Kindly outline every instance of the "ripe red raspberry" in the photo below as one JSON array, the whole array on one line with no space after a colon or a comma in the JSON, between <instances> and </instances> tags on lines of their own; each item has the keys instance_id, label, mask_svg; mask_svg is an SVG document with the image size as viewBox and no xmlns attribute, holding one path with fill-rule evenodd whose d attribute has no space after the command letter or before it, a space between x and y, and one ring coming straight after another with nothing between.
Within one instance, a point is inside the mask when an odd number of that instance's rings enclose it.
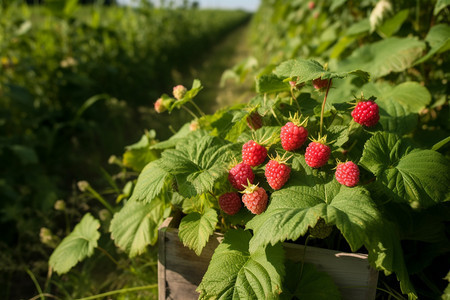
<instances>
[{"instance_id":1,"label":"ripe red raspberry","mask_svg":"<svg viewBox=\"0 0 450 300\"><path fill-rule=\"evenodd\" d=\"M261 116L256 112L253 112L247 117L246 122L247 120L247 124L252 130L256 130L262 127L263 125Z\"/></svg>"},{"instance_id":2,"label":"ripe red raspberry","mask_svg":"<svg viewBox=\"0 0 450 300\"><path fill-rule=\"evenodd\" d=\"M242 198L242 201L247 208L248 209L254 214L260 214L265 211L268 201L268 196L266 192L263 188L259 187L256 185L249 185L244 192L244 194Z\"/></svg>"},{"instance_id":3,"label":"ripe red raspberry","mask_svg":"<svg viewBox=\"0 0 450 300\"><path fill-rule=\"evenodd\" d=\"M281 132L280 136L281 142L282 147L287 151L292 151L297 149L301 147L306 140L308 135L307 129L302 126L297 125L292 122L288 122L281 128Z\"/></svg>"},{"instance_id":4,"label":"ripe red raspberry","mask_svg":"<svg viewBox=\"0 0 450 300\"><path fill-rule=\"evenodd\" d=\"M311 11L312 10L315 8L315 2L313 1L309 1L308 3L308 7Z\"/></svg>"},{"instance_id":5,"label":"ripe red raspberry","mask_svg":"<svg viewBox=\"0 0 450 300\"><path fill-rule=\"evenodd\" d=\"M380 117L379 114L379 108L377 104L373 101L371 100L367 100L369 101L362 101L358 102L351 114L356 123L370 127L376 125L378 122Z\"/></svg>"},{"instance_id":6,"label":"ripe red raspberry","mask_svg":"<svg viewBox=\"0 0 450 300\"><path fill-rule=\"evenodd\" d=\"M283 187L288 180L290 175L291 170L290 167L285 164L284 161L280 161L278 155L276 159L271 159L267 164L265 170L265 175L268 183L274 190L278 190Z\"/></svg>"},{"instance_id":7,"label":"ripe red raspberry","mask_svg":"<svg viewBox=\"0 0 450 300\"><path fill-rule=\"evenodd\" d=\"M238 194L239 193L231 192L233 193L228 193L224 194L219 197L219 203L220 207L223 211L229 215L233 215L237 213L241 208L242 206L242 202Z\"/></svg>"},{"instance_id":8,"label":"ripe red raspberry","mask_svg":"<svg viewBox=\"0 0 450 300\"><path fill-rule=\"evenodd\" d=\"M174 97L178 100L181 100L183 98L187 91L186 87L185 87L182 85L178 85L173 88L173 93Z\"/></svg>"},{"instance_id":9,"label":"ripe red raspberry","mask_svg":"<svg viewBox=\"0 0 450 300\"><path fill-rule=\"evenodd\" d=\"M330 156L331 152L331 150L329 146L320 141L314 141L310 143L306 149L305 156L305 160L308 165L309 166L313 168L318 168L326 164Z\"/></svg>"},{"instance_id":10,"label":"ripe red raspberry","mask_svg":"<svg viewBox=\"0 0 450 300\"><path fill-rule=\"evenodd\" d=\"M325 79L317 78L312 81L314 82L312 82L315 89L320 90L327 88L328 84L328 81L329 83L330 79ZM331 83L330 81L330 85L331 87Z\"/></svg>"},{"instance_id":11,"label":"ripe red raspberry","mask_svg":"<svg viewBox=\"0 0 450 300\"><path fill-rule=\"evenodd\" d=\"M255 176L251 168L251 167L244 163L240 163L230 169L228 177L229 182L230 182L233 187L239 190L244 190L245 186L248 182L253 183L254 178Z\"/></svg>"},{"instance_id":12,"label":"ripe red raspberry","mask_svg":"<svg viewBox=\"0 0 450 300\"><path fill-rule=\"evenodd\" d=\"M359 176L360 174L358 166L354 163L350 161L349 161L345 163L338 163L335 174L335 176L338 182L346 186L351 187L356 186L359 181Z\"/></svg>"},{"instance_id":13,"label":"ripe red raspberry","mask_svg":"<svg viewBox=\"0 0 450 300\"><path fill-rule=\"evenodd\" d=\"M248 165L253 167L259 165L264 162L265 159L267 155L267 151L265 147L259 144L252 140L249 141L243 145L242 150L242 159L244 163Z\"/></svg>"}]
</instances>

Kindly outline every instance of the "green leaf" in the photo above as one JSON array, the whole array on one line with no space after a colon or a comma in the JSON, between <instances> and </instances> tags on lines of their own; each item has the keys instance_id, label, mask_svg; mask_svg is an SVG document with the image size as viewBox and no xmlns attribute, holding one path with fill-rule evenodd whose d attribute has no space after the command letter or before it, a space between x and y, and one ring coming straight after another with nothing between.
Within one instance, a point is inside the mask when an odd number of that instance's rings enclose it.
<instances>
[{"instance_id":1,"label":"green leaf","mask_svg":"<svg viewBox=\"0 0 450 300\"><path fill-rule=\"evenodd\" d=\"M445 289L443 294L442 296L442 300L450 300L450 271L449 271L444 279L448 281L449 283Z\"/></svg>"},{"instance_id":2,"label":"green leaf","mask_svg":"<svg viewBox=\"0 0 450 300\"><path fill-rule=\"evenodd\" d=\"M402 25L406 20L408 17L409 12L408 8L403 10L399 11L396 15L391 18L386 20L382 25L377 28L378 32L379 32L386 37L390 37L399 30Z\"/></svg>"},{"instance_id":3,"label":"green leaf","mask_svg":"<svg viewBox=\"0 0 450 300\"><path fill-rule=\"evenodd\" d=\"M145 252L147 245L153 245L156 243L158 235L158 228L163 221L164 212L167 206L166 202L156 197L151 203L145 203L137 201L128 201L122 209L112 217L110 229L111 236L117 246L129 254L130 258L142 253Z\"/></svg>"},{"instance_id":4,"label":"green leaf","mask_svg":"<svg viewBox=\"0 0 450 300\"><path fill-rule=\"evenodd\" d=\"M185 143L177 144L176 149L171 149L167 150L162 153L161 163L164 170L175 176L178 186L180 194L187 198L213 190L214 183L222 177L226 175L226 166L232 157L236 156L236 150L233 150L234 145L216 137L204 136L202 138L189 140Z\"/></svg>"},{"instance_id":5,"label":"green leaf","mask_svg":"<svg viewBox=\"0 0 450 300\"><path fill-rule=\"evenodd\" d=\"M376 133L371 139L366 142L360 163L377 177L377 183L381 184L385 191L392 195L398 201L405 202L423 207L428 207L444 201L445 195L448 191L448 182L450 182L450 165L447 159L439 153L431 150L413 150L410 145L394 134L384 133Z\"/></svg>"},{"instance_id":6,"label":"green leaf","mask_svg":"<svg viewBox=\"0 0 450 300\"><path fill-rule=\"evenodd\" d=\"M161 166L161 160L157 160L148 164L142 171L139 176L134 190L132 196L130 200L135 200L144 201L145 203L149 203L156 197L161 193L166 183L171 179L171 175Z\"/></svg>"},{"instance_id":7,"label":"green leaf","mask_svg":"<svg viewBox=\"0 0 450 300\"><path fill-rule=\"evenodd\" d=\"M437 151L448 143L450 142L450 136L448 136L448 137L440 141L434 145L433 144L432 150Z\"/></svg>"},{"instance_id":8,"label":"green leaf","mask_svg":"<svg viewBox=\"0 0 450 300\"><path fill-rule=\"evenodd\" d=\"M315 299L320 300L337 299L341 299L340 291L330 276L326 273L318 270L314 264L297 262L287 261L286 266L286 275L283 284L283 292L280 298L288 300L296 298L297 299Z\"/></svg>"},{"instance_id":9,"label":"green leaf","mask_svg":"<svg viewBox=\"0 0 450 300\"><path fill-rule=\"evenodd\" d=\"M420 41L415 38L404 38L392 37L381 41L370 44L367 44L357 49L347 58L337 63L337 71L343 71L352 70L357 68L370 73L371 77L374 79L384 76L392 72L400 72L412 66L415 60L421 56L425 46L424 42Z\"/></svg>"},{"instance_id":10,"label":"green leaf","mask_svg":"<svg viewBox=\"0 0 450 300\"><path fill-rule=\"evenodd\" d=\"M350 26L347 30L345 34L348 36L359 35L364 33L368 33L370 30L370 23L369 19L366 18Z\"/></svg>"},{"instance_id":11,"label":"green leaf","mask_svg":"<svg viewBox=\"0 0 450 300\"><path fill-rule=\"evenodd\" d=\"M450 5L450 0L438 0L435 6L434 11L434 15L438 15L443 9L449 5Z\"/></svg>"},{"instance_id":12,"label":"green leaf","mask_svg":"<svg viewBox=\"0 0 450 300\"><path fill-rule=\"evenodd\" d=\"M361 77L364 80L368 80L369 74L356 68L347 72L341 72L339 73L326 71L320 63L314 60L292 59L282 63L274 70L274 74L279 77L290 78L298 83L309 81L318 78L326 79L331 78L343 78L349 75L353 75Z\"/></svg>"},{"instance_id":13,"label":"green leaf","mask_svg":"<svg viewBox=\"0 0 450 300\"><path fill-rule=\"evenodd\" d=\"M263 126L263 127L253 132L248 132L250 131L245 132L238 138L238 142L243 143L245 143L254 138L256 142L266 142L262 144L266 147L269 147L274 144L278 143L280 139L280 136L281 126Z\"/></svg>"},{"instance_id":14,"label":"green leaf","mask_svg":"<svg viewBox=\"0 0 450 300\"><path fill-rule=\"evenodd\" d=\"M418 64L424 62L436 54L437 54L450 50L450 26L446 24L439 24L432 27L427 35L425 39L431 47L430 51L423 57L418 60L415 64Z\"/></svg>"},{"instance_id":15,"label":"green leaf","mask_svg":"<svg viewBox=\"0 0 450 300\"><path fill-rule=\"evenodd\" d=\"M369 237L367 233L367 229L375 226L380 221L381 217L375 205L372 201L367 191L361 187L348 188L339 184L330 172L313 170L305 166L303 156L296 154L292 165L291 178L285 186L272 194L267 210L262 214L256 216L247 224L247 228L254 230L254 236L251 243L251 249L263 245L272 244L289 239L294 241L306 233L309 227L314 227L319 218L324 219L327 224L334 225L340 230L354 252L361 247Z\"/></svg>"},{"instance_id":16,"label":"green leaf","mask_svg":"<svg viewBox=\"0 0 450 300\"><path fill-rule=\"evenodd\" d=\"M131 168L139 172L150 162L158 158L158 152L149 148L151 144L155 143L154 139L154 131L152 131L153 135L152 137L151 133L144 134L138 142L132 145L126 147L126 150L123 156L123 164L127 167Z\"/></svg>"},{"instance_id":17,"label":"green leaf","mask_svg":"<svg viewBox=\"0 0 450 300\"><path fill-rule=\"evenodd\" d=\"M251 234L247 231L240 229L232 229L226 233L223 241L215 250L207 271L197 290L200 294L199 299L275 299L281 291L281 281L284 274L284 255L282 245L279 244L265 248L259 248L254 251L249 251L248 244L251 238Z\"/></svg>"},{"instance_id":18,"label":"green leaf","mask_svg":"<svg viewBox=\"0 0 450 300\"><path fill-rule=\"evenodd\" d=\"M203 249L207 243L210 237L213 233L218 220L216 210L212 208L208 208L202 213L194 212L190 213L184 217L181 221L179 228L179 237L183 244L194 251L199 257Z\"/></svg>"},{"instance_id":19,"label":"green leaf","mask_svg":"<svg viewBox=\"0 0 450 300\"><path fill-rule=\"evenodd\" d=\"M289 83L284 81L283 78L281 78L274 74L270 74L268 75L264 75L258 78L256 82L256 92L259 93L276 93L280 92L289 91L290 87Z\"/></svg>"},{"instance_id":20,"label":"green leaf","mask_svg":"<svg viewBox=\"0 0 450 300\"><path fill-rule=\"evenodd\" d=\"M380 122L382 125L384 130L399 134L405 134L411 132L416 128L418 120L418 115L417 113L424 109L431 101L431 95L427 89L416 82L405 82L396 86L392 86L386 83L377 82L379 83L369 83L363 86L362 90L366 96L375 96L377 99L376 103L380 106Z\"/></svg>"},{"instance_id":21,"label":"green leaf","mask_svg":"<svg viewBox=\"0 0 450 300\"><path fill-rule=\"evenodd\" d=\"M67 272L79 262L93 254L94 250L97 246L97 242L100 237L100 233L97 231L101 224L88 212L75 227L73 231L66 237L62 241L55 250L50 257L49 264L58 274L63 274Z\"/></svg>"}]
</instances>

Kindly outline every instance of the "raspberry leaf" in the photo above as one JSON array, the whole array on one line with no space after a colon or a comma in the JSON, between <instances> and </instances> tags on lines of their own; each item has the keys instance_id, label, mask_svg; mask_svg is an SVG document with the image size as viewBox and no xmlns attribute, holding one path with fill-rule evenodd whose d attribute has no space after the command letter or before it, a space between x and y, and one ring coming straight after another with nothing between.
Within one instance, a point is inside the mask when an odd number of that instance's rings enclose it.
<instances>
[{"instance_id":1,"label":"raspberry leaf","mask_svg":"<svg viewBox=\"0 0 450 300\"><path fill-rule=\"evenodd\" d=\"M196 212L192 212L185 216L181 221L179 228L179 237L183 244L193 250L199 257L209 238L213 233L218 220L216 210L212 208L207 208L203 213Z\"/></svg>"},{"instance_id":2,"label":"raspberry leaf","mask_svg":"<svg viewBox=\"0 0 450 300\"><path fill-rule=\"evenodd\" d=\"M158 234L158 228L163 221L164 217L167 213L166 209L170 209L170 206L166 202L159 198L155 198L151 203L142 203L144 202L130 200L125 205L118 213L116 213L111 221L110 229L112 238L118 247L128 253L131 258L142 253L145 252L147 246L156 244Z\"/></svg>"},{"instance_id":3,"label":"raspberry leaf","mask_svg":"<svg viewBox=\"0 0 450 300\"><path fill-rule=\"evenodd\" d=\"M179 193L185 197L190 197L207 192L212 190L216 181L227 175L226 167L231 158L236 156L239 150L235 149L233 145L219 138L208 136L203 136L202 138L190 140L185 143L178 143L176 149L170 149L163 152L161 161L164 169L174 176L178 184Z\"/></svg>"},{"instance_id":4,"label":"raspberry leaf","mask_svg":"<svg viewBox=\"0 0 450 300\"><path fill-rule=\"evenodd\" d=\"M97 242L100 237L98 230L100 226L100 222L89 213L88 212L75 227L73 231L66 237L62 241L55 250L50 257L49 262L50 267L59 274L63 274L67 272L79 262L93 254L94 250L97 246Z\"/></svg>"},{"instance_id":5,"label":"raspberry leaf","mask_svg":"<svg viewBox=\"0 0 450 300\"><path fill-rule=\"evenodd\" d=\"M374 79L384 76L392 72L401 72L412 66L415 60L422 56L422 53L425 48L425 43L415 38L405 38L391 37L377 42L365 45L352 52L352 53L349 57L338 62L337 67L338 71L345 71L357 68L361 69L371 74L371 78Z\"/></svg>"},{"instance_id":6,"label":"raspberry leaf","mask_svg":"<svg viewBox=\"0 0 450 300\"><path fill-rule=\"evenodd\" d=\"M200 294L200 299L218 298L223 299L274 299L281 291L281 281L284 274L284 252L281 244L258 248L253 251L249 251L249 242L251 238L250 232L239 229L232 229L226 233L223 242L216 248L206 273L202 281L197 290Z\"/></svg>"},{"instance_id":7,"label":"raspberry leaf","mask_svg":"<svg viewBox=\"0 0 450 300\"><path fill-rule=\"evenodd\" d=\"M422 207L428 207L444 201L446 193L448 192L448 182L450 182L450 165L447 159L438 152L431 150L420 150L414 149L405 141L399 138L395 134L385 133L378 133L366 142L361 160L361 165L372 172L377 178L377 183L383 188L385 192L392 196L395 200L421 206Z\"/></svg>"},{"instance_id":8,"label":"raspberry leaf","mask_svg":"<svg viewBox=\"0 0 450 300\"><path fill-rule=\"evenodd\" d=\"M284 81L284 78L278 77L277 75L273 74L267 74L269 75L264 75L258 78L256 84L256 92L261 94L268 93L276 93L280 92L289 91L290 90L290 86L288 82Z\"/></svg>"},{"instance_id":9,"label":"raspberry leaf","mask_svg":"<svg viewBox=\"0 0 450 300\"><path fill-rule=\"evenodd\" d=\"M172 178L172 177L165 169L161 167L160 160L157 160L152 162L145 166L138 178L134 191L130 200L135 200L142 201L146 203L149 203L156 197L160 194L166 185Z\"/></svg>"},{"instance_id":10,"label":"raspberry leaf","mask_svg":"<svg viewBox=\"0 0 450 300\"><path fill-rule=\"evenodd\" d=\"M295 79L297 83L301 83L319 78L325 79L338 78L344 78L350 75L358 76L366 82L369 78L369 73L358 69L351 70L347 72L332 72L328 71L318 62L314 60L296 59L292 59L282 63L275 69L273 73L277 76L282 78Z\"/></svg>"}]
</instances>

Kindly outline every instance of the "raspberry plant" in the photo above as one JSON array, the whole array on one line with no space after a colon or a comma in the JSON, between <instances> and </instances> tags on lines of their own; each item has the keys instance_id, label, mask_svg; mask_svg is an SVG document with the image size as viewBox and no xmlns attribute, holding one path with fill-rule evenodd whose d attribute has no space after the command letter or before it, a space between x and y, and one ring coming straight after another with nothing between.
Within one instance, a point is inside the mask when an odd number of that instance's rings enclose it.
<instances>
[{"instance_id":1,"label":"raspberry plant","mask_svg":"<svg viewBox=\"0 0 450 300\"><path fill-rule=\"evenodd\" d=\"M389 113L391 105L413 112L426 106L429 100L414 92L425 88L408 82L400 85L414 104L413 109L394 97L386 98L369 79L369 74L363 71L335 72L325 69L318 61L295 59L282 62L269 74L261 76L257 83L257 95L247 104L239 104L206 116L195 104L194 97L203 87L198 79L180 100L163 95L168 113L176 108L184 108L191 113L197 126L193 129L189 122L168 140L150 145L147 150L160 153L158 158L148 163L139 175L131 198L121 210L115 214L110 226L111 236L117 246L133 256L144 252L147 246L156 243L158 227L164 219L175 213L183 213L179 228L180 241L199 255L214 231L224 232L224 240L216 250L198 290L200 298L231 297L268 299L290 292L292 282L288 280L296 268L285 266L282 241L300 242L307 235L329 239L328 245L333 245L337 236L341 237L352 251L367 251L372 266L398 278L402 292L415 299L416 293L409 279L401 244L399 212L412 216L424 215L444 202L448 194L449 162L437 149L420 149L409 139L395 132L391 125L402 121ZM82 224L96 222L86 216L72 234L64 240L51 257L50 263L56 272L63 273L91 252L98 238L95 227L84 233ZM309 119L308 123L303 125L309 137L322 137L314 144L315 151L311 161L319 162L311 166L308 162L308 149L305 144L292 151L283 149L280 137L282 125L289 121L290 116L300 114ZM379 122L375 126L367 127L354 122L351 115L353 93L362 92L372 99L376 98L381 109ZM229 165L242 155L247 174L254 174L253 185L248 181L242 196L243 208L236 204L236 187L230 179ZM277 153L287 153L290 172L278 181L273 159L264 167L267 154L273 156ZM335 174L336 159L351 160L355 165L351 174ZM264 126L256 130L247 125L248 118L256 112L262 117ZM333 83L334 89L330 89L331 82L348 79L355 80L360 84L350 91L344 86ZM327 81L327 90L317 92L312 83L317 77ZM331 282L324 279L330 297L335 297L338 292ZM72 257L66 253L75 245L86 250ZM345 100L332 97L333 93L344 95ZM350 176L350 182L339 183L345 176ZM229 195L233 195L233 204L227 205ZM305 264L305 272L315 272ZM268 185L265 177L269 174L268 180L276 183ZM398 87L391 87L393 95ZM249 281L251 274L259 274ZM68 255L72 259L62 262ZM261 146L254 141L264 141ZM358 180L355 175L359 165ZM191 105L196 113L186 106ZM327 155L318 157L319 152ZM81 239L87 233L89 238Z\"/></svg>"}]
</instances>

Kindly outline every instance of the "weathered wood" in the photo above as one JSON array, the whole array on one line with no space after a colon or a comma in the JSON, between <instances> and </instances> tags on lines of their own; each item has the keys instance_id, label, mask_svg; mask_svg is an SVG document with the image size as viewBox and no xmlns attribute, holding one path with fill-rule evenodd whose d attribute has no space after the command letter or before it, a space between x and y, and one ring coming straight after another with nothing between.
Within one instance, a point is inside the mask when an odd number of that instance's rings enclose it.
<instances>
[{"instance_id":1,"label":"weathered wood","mask_svg":"<svg viewBox=\"0 0 450 300\"><path fill-rule=\"evenodd\" d=\"M169 299L183 300L198 299L199 294L195 291L207 269L215 249L223 238L220 234L213 234L203 250L201 256L197 256L194 252L183 245L178 236L178 230L170 224L170 220L166 220L160 228L159 233L158 287L160 300ZM331 276L341 292L344 299L354 300L375 299L375 295L378 276L378 272L370 267L365 254L346 253L307 246L305 251L305 246L288 243L284 243L286 258L295 261L300 261L304 258L305 262L316 264L318 269L326 272Z\"/></svg>"}]
</instances>

